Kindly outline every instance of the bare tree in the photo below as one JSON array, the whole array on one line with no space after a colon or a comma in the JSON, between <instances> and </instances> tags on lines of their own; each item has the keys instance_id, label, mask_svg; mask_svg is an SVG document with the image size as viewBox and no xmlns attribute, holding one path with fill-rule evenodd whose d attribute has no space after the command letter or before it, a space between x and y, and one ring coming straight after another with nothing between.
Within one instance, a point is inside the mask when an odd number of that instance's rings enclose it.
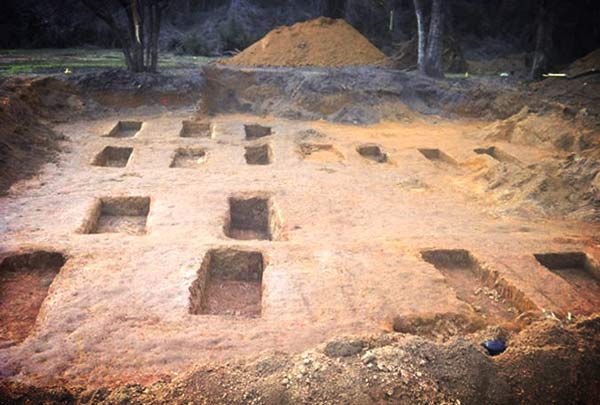
<instances>
[{"instance_id":1,"label":"bare tree","mask_svg":"<svg viewBox=\"0 0 600 405\"><path fill-rule=\"evenodd\" d=\"M443 39L444 19L443 0L433 0L432 2L428 36L426 34L424 5L422 0L413 0L417 22L418 48L418 68L420 72L433 77L444 77L442 57L443 51Z\"/></svg>"},{"instance_id":2,"label":"bare tree","mask_svg":"<svg viewBox=\"0 0 600 405\"><path fill-rule=\"evenodd\" d=\"M423 6L421 0L414 0L414 5L417 23L418 49L418 61L417 65L419 70L424 73L425 60L426 46L426 31L425 26Z\"/></svg>"},{"instance_id":3,"label":"bare tree","mask_svg":"<svg viewBox=\"0 0 600 405\"><path fill-rule=\"evenodd\" d=\"M346 0L324 0L322 7L322 12L323 16L333 18L344 18L344 12Z\"/></svg>"},{"instance_id":4,"label":"bare tree","mask_svg":"<svg viewBox=\"0 0 600 405\"><path fill-rule=\"evenodd\" d=\"M545 71L546 73L549 66L549 53L552 47L553 11L556 5L556 1L550 0L539 0L539 10L537 18L537 24L535 40L535 47L531 69L529 75L529 79L532 80L540 79Z\"/></svg>"},{"instance_id":5,"label":"bare tree","mask_svg":"<svg viewBox=\"0 0 600 405\"><path fill-rule=\"evenodd\" d=\"M84 5L107 24L116 37L123 51L128 69L133 72L156 72L158 64L158 47L162 12L170 5L171 0L81 0ZM125 14L127 23L125 28L118 24L122 19L119 14Z\"/></svg>"}]
</instances>

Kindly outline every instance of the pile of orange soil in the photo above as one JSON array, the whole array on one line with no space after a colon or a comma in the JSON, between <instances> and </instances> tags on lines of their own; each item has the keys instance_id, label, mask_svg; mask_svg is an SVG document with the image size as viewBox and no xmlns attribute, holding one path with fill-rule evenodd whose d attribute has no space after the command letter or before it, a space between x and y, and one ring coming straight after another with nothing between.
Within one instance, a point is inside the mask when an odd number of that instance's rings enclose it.
<instances>
[{"instance_id":1,"label":"pile of orange soil","mask_svg":"<svg viewBox=\"0 0 600 405\"><path fill-rule=\"evenodd\" d=\"M306 66L335 67L353 65L387 65L388 61L385 55L355 29L343 20L322 17L317 19L295 24L289 27L279 27L271 31L263 38L232 58L222 61L222 63L230 65L265 66Z\"/></svg>"}]
</instances>

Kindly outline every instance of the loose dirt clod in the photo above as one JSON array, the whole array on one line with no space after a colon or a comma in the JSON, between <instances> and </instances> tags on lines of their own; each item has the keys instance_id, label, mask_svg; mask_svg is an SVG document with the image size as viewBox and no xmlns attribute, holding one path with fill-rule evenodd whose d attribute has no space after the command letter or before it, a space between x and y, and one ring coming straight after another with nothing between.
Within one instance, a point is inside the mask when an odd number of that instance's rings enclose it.
<instances>
[{"instance_id":1,"label":"loose dirt clod","mask_svg":"<svg viewBox=\"0 0 600 405\"><path fill-rule=\"evenodd\" d=\"M140 131L142 126L142 122L136 121L119 121L111 131L109 132L108 137L121 138L129 138L133 137Z\"/></svg>"},{"instance_id":2,"label":"loose dirt clod","mask_svg":"<svg viewBox=\"0 0 600 405\"><path fill-rule=\"evenodd\" d=\"M6 257L0 264L0 347L6 347L20 342L26 338L34 324L39 310L46 296L50 285L64 264L67 259L61 254L56 252L36 251L31 253L19 254Z\"/></svg>"},{"instance_id":3,"label":"loose dirt clod","mask_svg":"<svg viewBox=\"0 0 600 405\"><path fill-rule=\"evenodd\" d=\"M177 149L170 165L171 168L196 168L205 161L206 157L206 151L202 148L181 148Z\"/></svg>"},{"instance_id":4,"label":"loose dirt clod","mask_svg":"<svg viewBox=\"0 0 600 405\"><path fill-rule=\"evenodd\" d=\"M82 233L93 234L108 233L145 234L147 216L149 211L150 201L150 197L106 197L100 199L92 211L89 220L84 224Z\"/></svg>"},{"instance_id":5,"label":"loose dirt clod","mask_svg":"<svg viewBox=\"0 0 600 405\"><path fill-rule=\"evenodd\" d=\"M245 135L248 140L256 139L271 135L272 133L271 127L262 126L258 124L250 124L248 125L244 125Z\"/></svg>"},{"instance_id":6,"label":"loose dirt clod","mask_svg":"<svg viewBox=\"0 0 600 405\"><path fill-rule=\"evenodd\" d=\"M182 123L182 127L180 133L180 137L189 138L212 138L212 128L211 124L206 122L185 120Z\"/></svg>"},{"instance_id":7,"label":"loose dirt clod","mask_svg":"<svg viewBox=\"0 0 600 405\"><path fill-rule=\"evenodd\" d=\"M248 317L258 317L261 313L262 279L265 262L261 252L230 248L212 249L204 257L201 267L198 271L198 277L192 284L190 288L190 314L230 315Z\"/></svg>"},{"instance_id":8,"label":"loose dirt clod","mask_svg":"<svg viewBox=\"0 0 600 405\"><path fill-rule=\"evenodd\" d=\"M384 163L388 161L387 155L378 144L364 144L357 147L357 152L362 156L367 159L374 161L378 163Z\"/></svg>"},{"instance_id":9,"label":"loose dirt clod","mask_svg":"<svg viewBox=\"0 0 600 405\"><path fill-rule=\"evenodd\" d=\"M272 157L273 153L271 147L267 144L262 145L250 146L245 147L245 154L244 156L247 164L252 165L269 165L272 161Z\"/></svg>"},{"instance_id":10,"label":"loose dirt clod","mask_svg":"<svg viewBox=\"0 0 600 405\"><path fill-rule=\"evenodd\" d=\"M233 197L229 199L229 217L224 229L226 235L231 238L244 240L255 239L273 240L277 233L279 226L276 210L270 198L253 196L251 197Z\"/></svg>"},{"instance_id":11,"label":"loose dirt clod","mask_svg":"<svg viewBox=\"0 0 600 405\"><path fill-rule=\"evenodd\" d=\"M354 356L358 354L364 349L366 345L364 341L356 339L355 340L347 339L341 339L339 340L334 340L329 342L325 345L324 352L328 357L336 358L337 357L347 357Z\"/></svg>"},{"instance_id":12,"label":"loose dirt clod","mask_svg":"<svg viewBox=\"0 0 600 405\"><path fill-rule=\"evenodd\" d=\"M119 168L126 167L130 159L133 152L133 147L119 147L107 146L96 156L92 163L92 165L104 167L117 167Z\"/></svg>"},{"instance_id":13,"label":"loose dirt clod","mask_svg":"<svg viewBox=\"0 0 600 405\"><path fill-rule=\"evenodd\" d=\"M353 65L385 65L389 63L385 55L374 46L359 32L343 20L320 17L322 18L295 24L289 27L280 27L269 32L266 36L237 55L220 63L231 65L278 66L312 66L331 67Z\"/></svg>"}]
</instances>

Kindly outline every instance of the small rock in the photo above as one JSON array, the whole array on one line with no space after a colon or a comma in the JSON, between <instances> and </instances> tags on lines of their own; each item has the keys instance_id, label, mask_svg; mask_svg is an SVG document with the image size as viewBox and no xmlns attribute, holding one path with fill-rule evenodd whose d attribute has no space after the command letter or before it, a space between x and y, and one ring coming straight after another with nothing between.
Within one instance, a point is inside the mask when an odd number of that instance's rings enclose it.
<instances>
[{"instance_id":1,"label":"small rock","mask_svg":"<svg viewBox=\"0 0 600 405\"><path fill-rule=\"evenodd\" d=\"M362 360L363 364L368 364L373 362L376 360L376 356L372 353L370 352L366 352L361 358L361 362Z\"/></svg>"}]
</instances>

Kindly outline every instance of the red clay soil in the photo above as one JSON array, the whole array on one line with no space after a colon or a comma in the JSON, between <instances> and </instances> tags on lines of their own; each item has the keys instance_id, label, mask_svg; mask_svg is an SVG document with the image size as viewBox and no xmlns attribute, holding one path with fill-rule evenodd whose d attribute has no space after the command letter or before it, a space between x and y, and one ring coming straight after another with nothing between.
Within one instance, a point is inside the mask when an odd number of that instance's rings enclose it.
<instances>
[{"instance_id":1,"label":"red clay soil","mask_svg":"<svg viewBox=\"0 0 600 405\"><path fill-rule=\"evenodd\" d=\"M16 272L7 273L3 272L0 276L0 296L2 296L3 304L0 308L0 323L3 327L0 331L0 340L4 341L19 342L23 340L29 333L34 324L40 307L47 294L48 287L51 283L57 273L51 268L45 268L38 271Z\"/></svg>"},{"instance_id":2,"label":"red clay soil","mask_svg":"<svg viewBox=\"0 0 600 405\"><path fill-rule=\"evenodd\" d=\"M39 310L48 293L48 289L65 260L60 254L40 252L36 254L27 254L7 259L0 264L0 298L2 302L0 309L0 341L4 347L20 342L25 339L33 327Z\"/></svg>"},{"instance_id":3,"label":"red clay soil","mask_svg":"<svg viewBox=\"0 0 600 405\"><path fill-rule=\"evenodd\" d=\"M257 281L219 280L212 280L207 286L207 300L206 309L203 313L207 314L222 315L232 315L253 318L260 316L261 291L261 283Z\"/></svg>"},{"instance_id":4,"label":"red clay soil","mask_svg":"<svg viewBox=\"0 0 600 405\"><path fill-rule=\"evenodd\" d=\"M355 29L343 20L322 17L317 19L289 26L279 27L271 31L263 38L232 58L222 61L222 63L230 65L265 66L306 66L335 67L353 65L384 65L388 63L386 56Z\"/></svg>"}]
</instances>

